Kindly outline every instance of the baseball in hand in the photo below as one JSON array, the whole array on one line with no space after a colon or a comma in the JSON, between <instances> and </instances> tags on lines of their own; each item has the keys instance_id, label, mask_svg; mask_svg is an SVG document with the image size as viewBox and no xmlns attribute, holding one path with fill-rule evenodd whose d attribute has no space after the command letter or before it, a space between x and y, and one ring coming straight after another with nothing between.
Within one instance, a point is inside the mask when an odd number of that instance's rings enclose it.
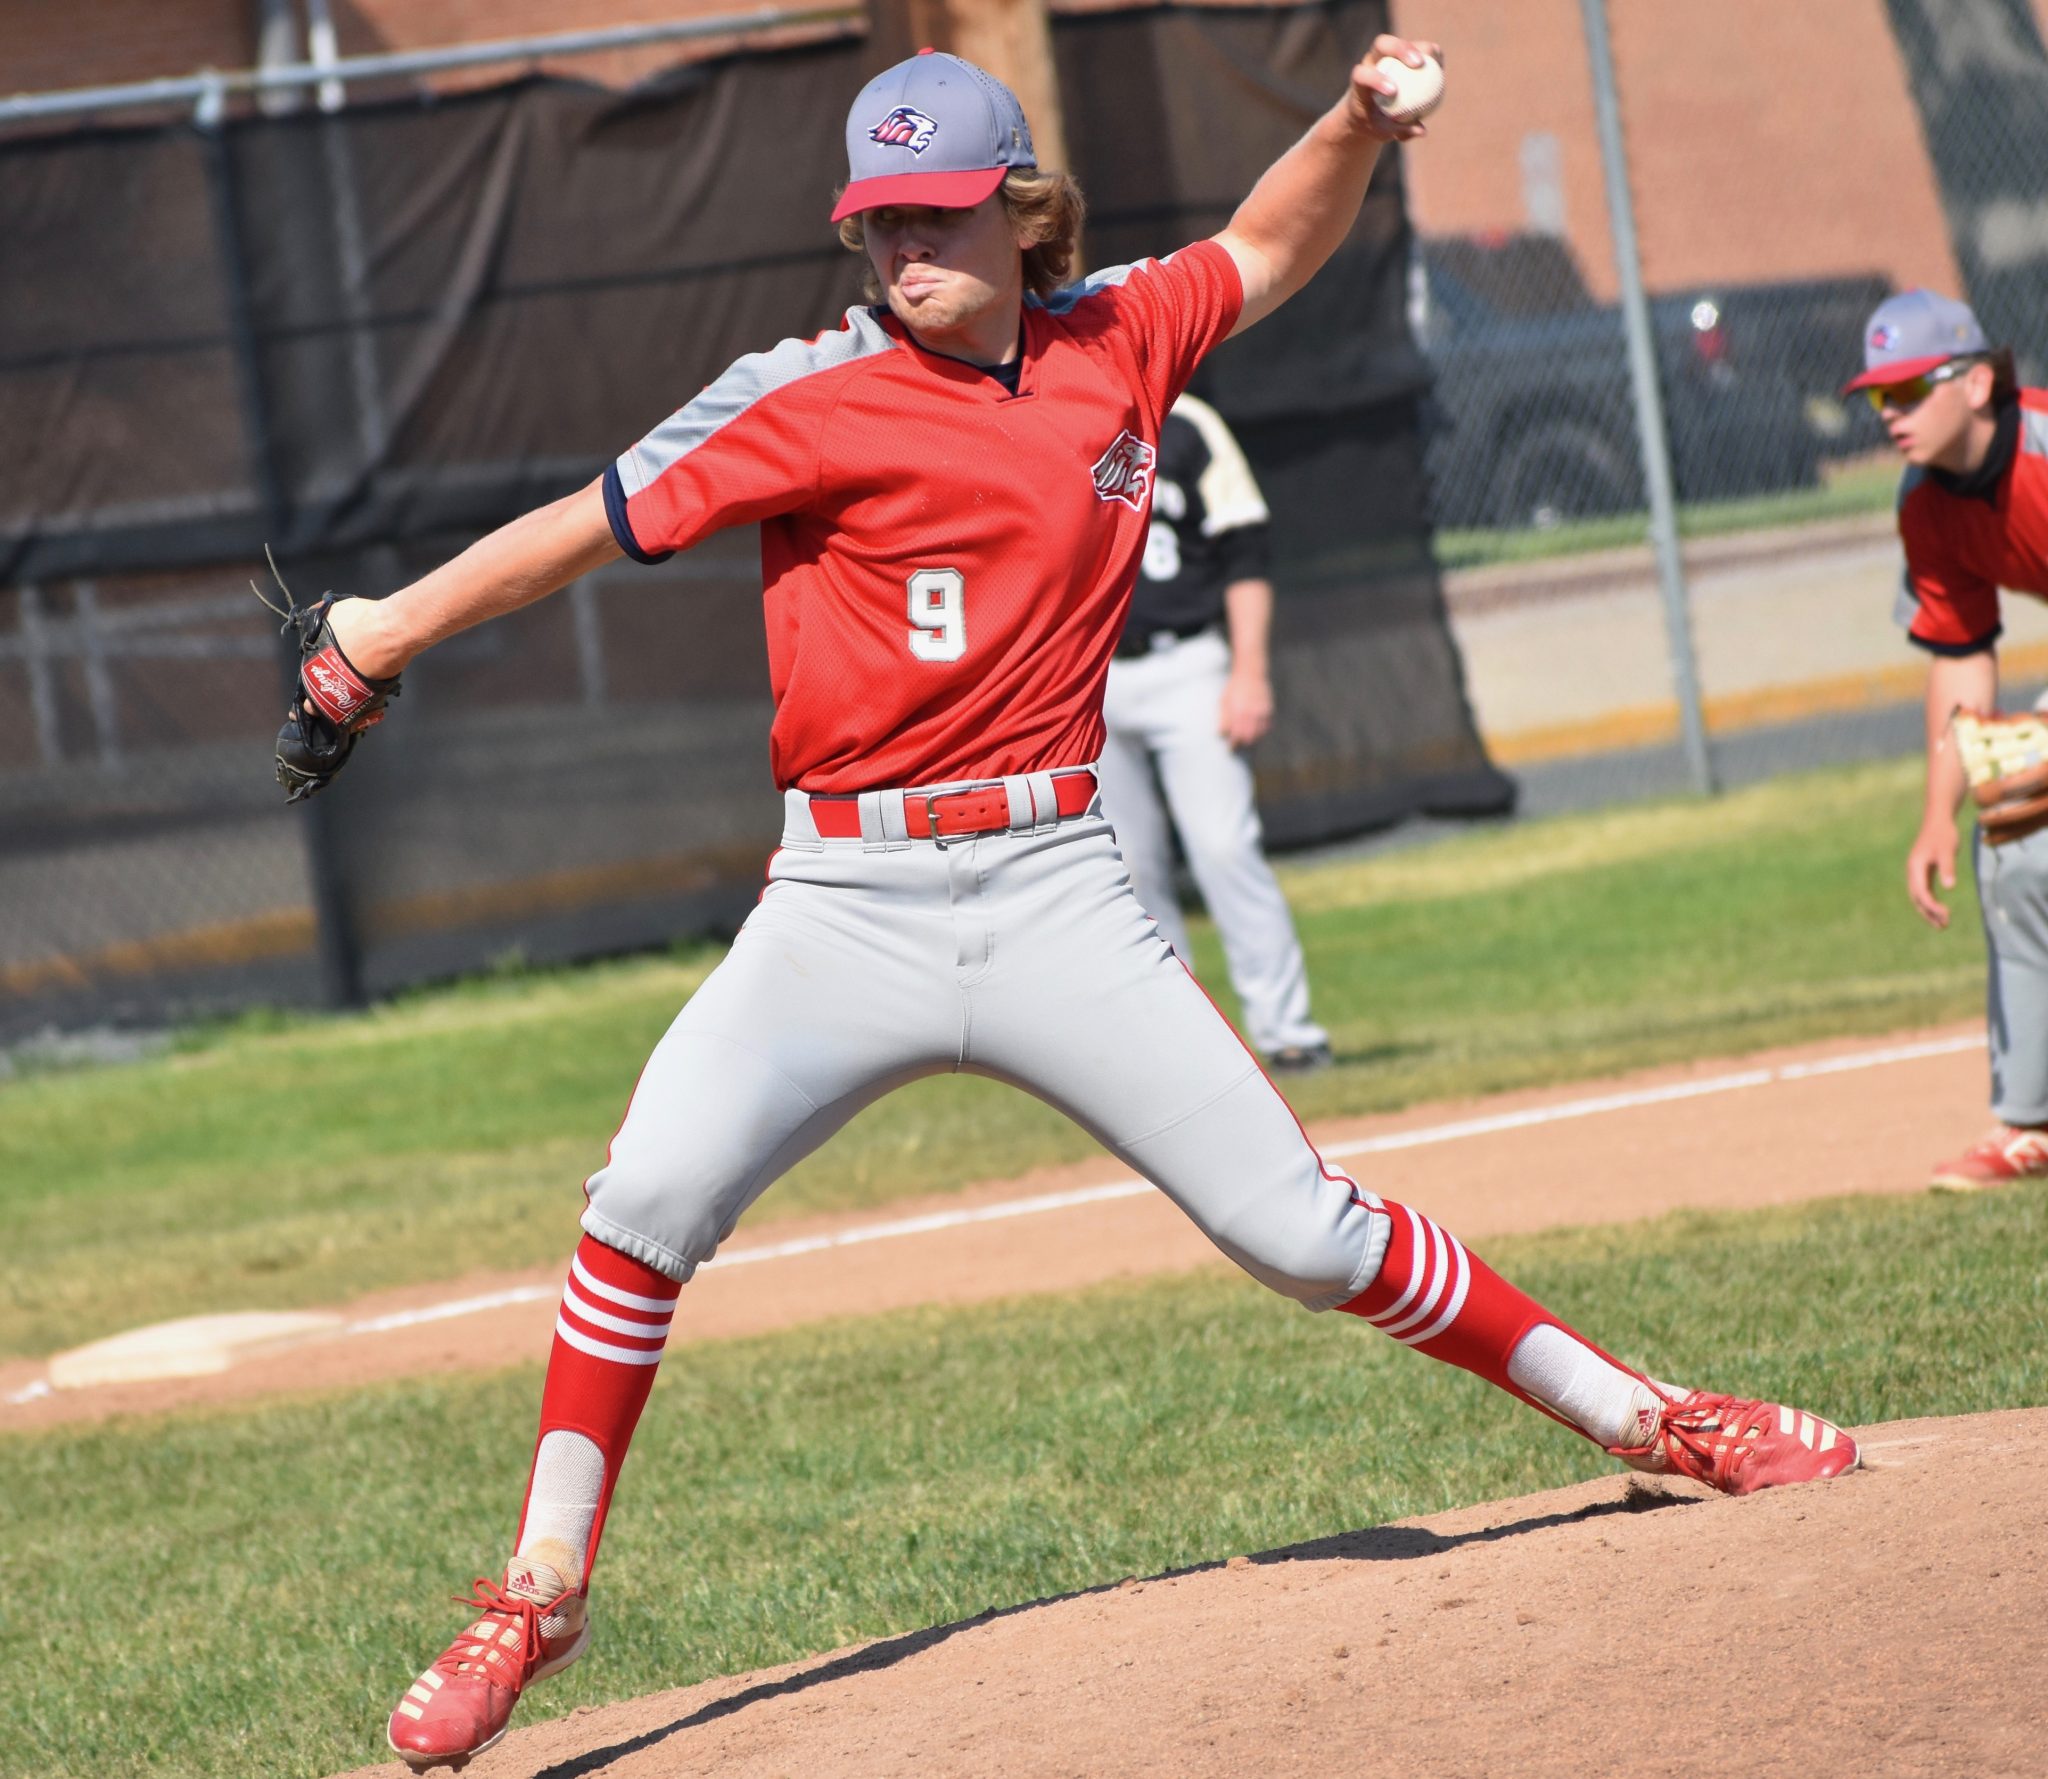
<instances>
[{"instance_id":1,"label":"baseball in hand","mask_svg":"<svg viewBox=\"0 0 2048 1779\"><path fill-rule=\"evenodd\" d=\"M1412 67L1397 57L1387 56L1376 62L1375 71L1393 82L1396 88L1394 95L1375 94L1374 102L1383 116L1395 124L1409 124L1421 121L1437 108L1443 96L1445 83L1442 65L1433 57L1425 57L1421 67Z\"/></svg>"}]
</instances>

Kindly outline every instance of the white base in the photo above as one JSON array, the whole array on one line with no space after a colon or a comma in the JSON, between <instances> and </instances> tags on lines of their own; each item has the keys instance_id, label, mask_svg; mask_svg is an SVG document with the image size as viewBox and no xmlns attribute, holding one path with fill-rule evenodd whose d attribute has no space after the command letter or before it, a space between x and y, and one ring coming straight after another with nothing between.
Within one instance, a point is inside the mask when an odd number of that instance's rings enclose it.
<instances>
[{"instance_id":1,"label":"white base","mask_svg":"<svg viewBox=\"0 0 2048 1779\"><path fill-rule=\"evenodd\" d=\"M49 1382L58 1389L217 1374L249 1354L288 1347L336 1333L343 1324L340 1315L318 1312L246 1312L192 1317L133 1330L58 1355L49 1362Z\"/></svg>"}]
</instances>

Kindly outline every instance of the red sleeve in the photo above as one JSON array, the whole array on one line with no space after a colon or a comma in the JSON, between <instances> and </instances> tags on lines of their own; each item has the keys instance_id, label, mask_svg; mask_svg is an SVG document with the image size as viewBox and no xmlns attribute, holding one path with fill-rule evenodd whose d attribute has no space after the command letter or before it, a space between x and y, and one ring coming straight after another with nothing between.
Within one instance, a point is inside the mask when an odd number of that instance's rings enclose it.
<instances>
[{"instance_id":1,"label":"red sleeve","mask_svg":"<svg viewBox=\"0 0 2048 1779\"><path fill-rule=\"evenodd\" d=\"M1195 243L1161 260L1145 260L1095 274L1078 287L1057 293L1048 302L1048 308L1075 310L1098 302L1107 304L1116 330L1131 340L1157 411L1163 415L1183 390L1202 358L1231 332L1243 309L1243 289L1237 268L1226 249L1210 239Z\"/></svg>"},{"instance_id":2,"label":"red sleeve","mask_svg":"<svg viewBox=\"0 0 2048 1779\"><path fill-rule=\"evenodd\" d=\"M802 508L815 492L822 428L856 363L892 345L866 311L854 311L845 327L811 341L785 341L770 352L746 356L614 462L603 478L607 513L619 545L635 560L652 563L719 530Z\"/></svg>"},{"instance_id":3,"label":"red sleeve","mask_svg":"<svg viewBox=\"0 0 2048 1779\"><path fill-rule=\"evenodd\" d=\"M2002 630L1998 589L1993 582L1959 562L1947 543L1937 507L1939 492L1924 484L1906 489L1899 507L1899 526L1906 559L1899 614L1910 640L1930 652L1942 655L1964 655L1978 652L1995 644Z\"/></svg>"}]
</instances>

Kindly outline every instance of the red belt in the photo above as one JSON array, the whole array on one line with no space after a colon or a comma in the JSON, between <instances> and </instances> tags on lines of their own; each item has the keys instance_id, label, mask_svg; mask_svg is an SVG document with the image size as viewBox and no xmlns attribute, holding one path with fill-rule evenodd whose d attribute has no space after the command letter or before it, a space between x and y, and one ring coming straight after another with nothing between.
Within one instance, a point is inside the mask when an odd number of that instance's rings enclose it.
<instances>
[{"instance_id":1,"label":"red belt","mask_svg":"<svg viewBox=\"0 0 2048 1779\"><path fill-rule=\"evenodd\" d=\"M929 792L911 790L902 793L906 834L913 839L967 837L1012 829L1010 794L1003 783L962 790ZM859 839L862 835L858 796L811 796L809 807L820 838ZM1084 814L1094 799L1098 785L1093 772L1067 772L1052 780L1058 818Z\"/></svg>"}]
</instances>

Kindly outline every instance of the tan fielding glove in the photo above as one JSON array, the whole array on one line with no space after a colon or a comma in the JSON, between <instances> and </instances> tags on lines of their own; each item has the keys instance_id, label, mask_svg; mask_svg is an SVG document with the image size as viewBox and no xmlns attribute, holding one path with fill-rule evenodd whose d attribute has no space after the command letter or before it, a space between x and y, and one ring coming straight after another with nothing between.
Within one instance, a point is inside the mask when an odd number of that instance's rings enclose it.
<instances>
[{"instance_id":1,"label":"tan fielding glove","mask_svg":"<svg viewBox=\"0 0 2048 1779\"><path fill-rule=\"evenodd\" d=\"M2048 826L2048 719L2033 711L2005 714L1957 710L1950 720L1985 839L1994 846L2011 842Z\"/></svg>"}]
</instances>

